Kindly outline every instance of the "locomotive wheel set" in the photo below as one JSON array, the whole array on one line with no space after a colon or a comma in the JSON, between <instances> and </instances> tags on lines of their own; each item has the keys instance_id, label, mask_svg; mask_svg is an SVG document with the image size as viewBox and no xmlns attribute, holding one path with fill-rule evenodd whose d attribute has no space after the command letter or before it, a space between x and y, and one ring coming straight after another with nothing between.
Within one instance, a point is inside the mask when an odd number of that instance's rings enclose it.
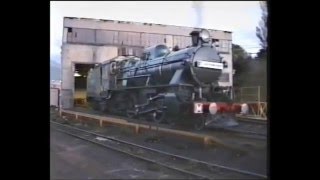
<instances>
[{"instance_id":1,"label":"locomotive wheel set","mask_svg":"<svg viewBox=\"0 0 320 180\"><path fill-rule=\"evenodd\" d=\"M131 118L143 119L157 123L168 123L172 125L179 123L188 124L192 124L194 128L199 130L203 128L215 119L220 118L233 118L236 113L245 113L249 110L246 104L240 104L232 103L231 99L224 93L225 88L218 85L218 81L223 69L227 67L213 45L208 30L195 30L190 33L192 40L192 46L179 50L171 51L164 45L158 45L145 49L142 57L128 56L120 56L98 65L89 71L87 79L87 102L93 109L113 114L125 115Z\"/></svg>"}]
</instances>

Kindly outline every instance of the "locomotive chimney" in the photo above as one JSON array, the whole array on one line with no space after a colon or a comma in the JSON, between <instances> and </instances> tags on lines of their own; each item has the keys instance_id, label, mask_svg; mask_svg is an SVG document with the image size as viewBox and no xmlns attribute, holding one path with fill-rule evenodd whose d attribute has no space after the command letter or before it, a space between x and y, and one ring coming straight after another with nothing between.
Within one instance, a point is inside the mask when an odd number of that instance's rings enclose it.
<instances>
[{"instance_id":1,"label":"locomotive chimney","mask_svg":"<svg viewBox=\"0 0 320 180\"><path fill-rule=\"evenodd\" d=\"M197 46L198 46L200 39L199 37L200 33L198 30L195 30L190 33L192 40L192 46L196 47Z\"/></svg>"},{"instance_id":2,"label":"locomotive chimney","mask_svg":"<svg viewBox=\"0 0 320 180\"><path fill-rule=\"evenodd\" d=\"M204 29L200 30L194 30L190 33L192 40L192 46L196 46L204 44L210 44L210 32L207 30Z\"/></svg>"}]
</instances>

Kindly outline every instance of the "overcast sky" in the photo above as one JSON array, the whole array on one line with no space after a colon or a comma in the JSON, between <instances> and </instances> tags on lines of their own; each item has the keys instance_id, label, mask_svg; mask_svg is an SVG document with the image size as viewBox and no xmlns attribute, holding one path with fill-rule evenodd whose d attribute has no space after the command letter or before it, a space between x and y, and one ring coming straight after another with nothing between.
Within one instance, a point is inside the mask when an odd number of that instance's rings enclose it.
<instances>
[{"instance_id":1,"label":"overcast sky","mask_svg":"<svg viewBox=\"0 0 320 180\"><path fill-rule=\"evenodd\" d=\"M56 1L50 3L50 55L51 59L60 62L60 56L62 40L63 21L63 17L76 17L117 20L142 22L192 27L199 26L203 28L232 31L233 35L233 43L241 45L247 52L254 53L258 52L260 48L259 44L259 40L256 36L256 29L261 17L261 11L258 1L205 1L200 4L202 15L201 21L197 20L197 14L192 1L119 1L94 2L90 1L68 1L62 2Z\"/></svg>"}]
</instances>

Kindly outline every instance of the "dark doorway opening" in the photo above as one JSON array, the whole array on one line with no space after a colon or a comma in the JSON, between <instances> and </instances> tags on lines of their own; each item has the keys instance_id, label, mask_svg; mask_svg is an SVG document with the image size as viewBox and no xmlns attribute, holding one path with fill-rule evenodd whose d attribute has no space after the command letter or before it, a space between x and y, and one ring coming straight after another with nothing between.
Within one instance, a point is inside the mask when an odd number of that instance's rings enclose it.
<instances>
[{"instance_id":1,"label":"dark doorway opening","mask_svg":"<svg viewBox=\"0 0 320 180\"><path fill-rule=\"evenodd\" d=\"M87 77L89 70L95 66L95 64L85 64L77 63L75 64L74 73L74 106L77 107L86 107L87 103L86 104L86 100L87 92L86 94L87 88Z\"/></svg>"}]
</instances>

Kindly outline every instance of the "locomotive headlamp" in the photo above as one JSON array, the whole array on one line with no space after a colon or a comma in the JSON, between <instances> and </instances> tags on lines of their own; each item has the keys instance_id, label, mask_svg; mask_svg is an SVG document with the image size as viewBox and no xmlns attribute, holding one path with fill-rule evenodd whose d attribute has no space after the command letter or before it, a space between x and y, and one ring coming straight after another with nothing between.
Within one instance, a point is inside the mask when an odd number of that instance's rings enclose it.
<instances>
[{"instance_id":1,"label":"locomotive headlamp","mask_svg":"<svg viewBox=\"0 0 320 180\"><path fill-rule=\"evenodd\" d=\"M249 108L248 104L245 104L245 103L241 105L241 114L247 114L249 112Z\"/></svg>"},{"instance_id":2,"label":"locomotive headlamp","mask_svg":"<svg viewBox=\"0 0 320 180\"><path fill-rule=\"evenodd\" d=\"M205 42L209 42L210 38L210 34L208 30L201 30L200 35L201 39Z\"/></svg>"},{"instance_id":3,"label":"locomotive headlamp","mask_svg":"<svg viewBox=\"0 0 320 180\"><path fill-rule=\"evenodd\" d=\"M209 112L213 115L217 113L218 109L218 108L216 103L210 103L209 108Z\"/></svg>"}]
</instances>

